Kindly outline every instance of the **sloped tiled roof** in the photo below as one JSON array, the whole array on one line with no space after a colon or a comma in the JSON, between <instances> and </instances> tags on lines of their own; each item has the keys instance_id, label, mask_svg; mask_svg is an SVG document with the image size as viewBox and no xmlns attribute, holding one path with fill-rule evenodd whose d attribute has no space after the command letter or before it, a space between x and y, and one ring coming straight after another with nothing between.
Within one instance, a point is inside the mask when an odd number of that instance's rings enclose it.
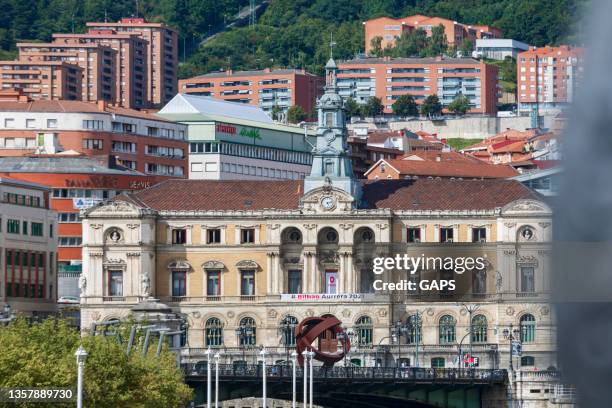
<instances>
[{"instance_id":1,"label":"sloped tiled roof","mask_svg":"<svg viewBox=\"0 0 612 408\"><path fill-rule=\"evenodd\" d=\"M140 206L162 211L262 210L267 209L289 210L298 209L303 193L303 181L297 180L275 181L231 181L171 179L132 194L119 196L115 199L128 201ZM539 195L518 182L509 180L457 180L443 179L437 180L420 179L416 180L390 180L371 182L363 181L363 207L372 209L377 208L386 208L394 210L491 210L519 199L538 199Z\"/></svg>"},{"instance_id":2,"label":"sloped tiled roof","mask_svg":"<svg viewBox=\"0 0 612 408\"><path fill-rule=\"evenodd\" d=\"M510 166L488 164L480 161L475 163L453 161L449 162L426 161L412 160L386 160L387 163L398 171L401 177L407 176L432 177L478 178L504 178L516 176L518 173Z\"/></svg>"}]
</instances>

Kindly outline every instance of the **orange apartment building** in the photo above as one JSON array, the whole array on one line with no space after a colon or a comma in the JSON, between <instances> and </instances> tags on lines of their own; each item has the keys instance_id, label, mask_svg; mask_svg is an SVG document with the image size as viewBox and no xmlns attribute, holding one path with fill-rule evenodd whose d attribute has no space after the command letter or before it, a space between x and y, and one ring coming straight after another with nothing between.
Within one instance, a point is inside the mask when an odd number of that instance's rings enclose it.
<instances>
[{"instance_id":1,"label":"orange apartment building","mask_svg":"<svg viewBox=\"0 0 612 408\"><path fill-rule=\"evenodd\" d=\"M583 74L583 48L577 48L566 45L562 45L558 47L548 47L539 48L533 47L529 50L518 54L517 63L517 81L518 109L523 112L535 110L540 111L558 110L573 101L575 90Z\"/></svg>"},{"instance_id":2,"label":"orange apartment building","mask_svg":"<svg viewBox=\"0 0 612 408\"><path fill-rule=\"evenodd\" d=\"M18 61L0 61L0 90L5 91L16 89L33 100L51 99L56 100L82 100L82 67L61 61L17 60Z\"/></svg>"},{"instance_id":3,"label":"orange apartment building","mask_svg":"<svg viewBox=\"0 0 612 408\"><path fill-rule=\"evenodd\" d=\"M414 15L396 19L387 17L382 17L370 20L363 23L365 30L365 48L366 54L370 54L372 47L372 40L376 37L380 37L382 49L394 46L396 39L400 37L405 32L409 32L421 28L430 36L434 27L441 25L444 27L446 37L449 45L455 45L459 46L464 40L469 39L473 41L483 38L502 38L502 31L494 27L486 25L468 25L444 18L436 17L430 17L422 15Z\"/></svg>"},{"instance_id":4,"label":"orange apartment building","mask_svg":"<svg viewBox=\"0 0 612 408\"><path fill-rule=\"evenodd\" d=\"M471 58L390 58L365 58L346 61L338 64L337 85L341 96L345 99L351 97L359 103L364 105L371 96L380 98L384 106L384 113L392 113L392 104L400 95L411 94L419 104L429 95L437 95L443 106L447 106L460 92L470 99L470 113L492 115L496 113L497 93L497 68Z\"/></svg>"},{"instance_id":5,"label":"orange apartment building","mask_svg":"<svg viewBox=\"0 0 612 408\"><path fill-rule=\"evenodd\" d=\"M131 192L149 187L167 178L148 175L98 160L81 155L59 155L41 155L0 158L0 178L10 177L12 179L39 184L51 189L50 208L57 212L57 248L58 274L73 273L78 277L81 270L81 258L82 229L79 214L80 210L97 204L123 192Z\"/></svg>"},{"instance_id":6,"label":"orange apartment building","mask_svg":"<svg viewBox=\"0 0 612 408\"><path fill-rule=\"evenodd\" d=\"M20 60L61 61L71 64L77 65L82 68L82 101L93 101L104 100L110 103L116 103L116 51L108 46L97 44L64 44L57 42L53 43L17 43Z\"/></svg>"},{"instance_id":7,"label":"orange apartment building","mask_svg":"<svg viewBox=\"0 0 612 408\"><path fill-rule=\"evenodd\" d=\"M187 126L166 120L156 115L106 104L104 101L93 103L79 101L63 101L29 100L25 98L9 100L0 96L0 156L19 156L38 153L51 154L70 152L76 152L91 156L113 156L118 163L128 168L148 175L178 177L187 177L188 165L188 157Z\"/></svg>"},{"instance_id":8,"label":"orange apartment building","mask_svg":"<svg viewBox=\"0 0 612 408\"><path fill-rule=\"evenodd\" d=\"M304 70L288 69L266 69L262 70L214 72L179 81L179 92L211 97L259 106L268 113L276 106L284 112L292 105L299 105L307 112L312 112L317 98L321 95L325 81L323 77L308 73Z\"/></svg>"},{"instance_id":9,"label":"orange apartment building","mask_svg":"<svg viewBox=\"0 0 612 408\"><path fill-rule=\"evenodd\" d=\"M109 47L116 51L115 58L115 90L117 101L122 107L137 109L150 107L147 90L148 78L148 54L147 50L148 42L140 37L138 33L119 33L113 30L98 30L90 29L88 33L82 34L53 34L54 43L62 44L77 47L83 44L98 44Z\"/></svg>"},{"instance_id":10,"label":"orange apartment building","mask_svg":"<svg viewBox=\"0 0 612 408\"><path fill-rule=\"evenodd\" d=\"M110 30L120 33L135 33L140 38L146 41L147 53L147 61L146 65L147 73L147 99L154 106L160 107L166 104L177 92L178 56L178 35L177 30L162 23L147 22L142 18L124 18L115 23L101 22L91 22L86 25L96 30Z\"/></svg>"}]
</instances>

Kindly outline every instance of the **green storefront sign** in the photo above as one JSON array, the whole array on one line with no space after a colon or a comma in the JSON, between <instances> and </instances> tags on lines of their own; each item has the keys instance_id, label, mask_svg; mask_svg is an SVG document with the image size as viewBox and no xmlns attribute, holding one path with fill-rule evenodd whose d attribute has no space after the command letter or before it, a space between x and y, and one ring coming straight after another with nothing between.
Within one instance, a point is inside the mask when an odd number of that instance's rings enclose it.
<instances>
[{"instance_id":1,"label":"green storefront sign","mask_svg":"<svg viewBox=\"0 0 612 408\"><path fill-rule=\"evenodd\" d=\"M249 128L242 128L239 133L240 135L241 136L253 139L254 141L257 140L261 139L260 132L259 134L259 129Z\"/></svg>"}]
</instances>

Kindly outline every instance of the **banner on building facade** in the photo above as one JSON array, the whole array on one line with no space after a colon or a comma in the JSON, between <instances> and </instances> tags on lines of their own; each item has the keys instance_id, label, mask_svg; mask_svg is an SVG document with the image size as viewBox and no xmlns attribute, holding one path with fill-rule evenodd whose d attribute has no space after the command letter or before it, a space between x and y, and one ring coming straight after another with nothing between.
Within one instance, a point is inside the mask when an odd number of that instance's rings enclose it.
<instances>
[{"instance_id":1,"label":"banner on building facade","mask_svg":"<svg viewBox=\"0 0 612 408\"><path fill-rule=\"evenodd\" d=\"M349 301L358 302L366 300L370 300L374 298L374 294L352 293L345 293L341 294L331 293L325 293L323 294L281 294L281 301L295 302L330 301Z\"/></svg>"}]
</instances>

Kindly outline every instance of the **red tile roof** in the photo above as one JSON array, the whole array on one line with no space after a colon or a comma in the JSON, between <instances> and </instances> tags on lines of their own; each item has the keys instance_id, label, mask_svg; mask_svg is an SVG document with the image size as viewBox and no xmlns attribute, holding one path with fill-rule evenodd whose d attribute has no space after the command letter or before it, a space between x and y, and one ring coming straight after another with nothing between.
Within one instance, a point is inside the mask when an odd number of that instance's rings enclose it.
<instances>
[{"instance_id":1,"label":"red tile roof","mask_svg":"<svg viewBox=\"0 0 612 408\"><path fill-rule=\"evenodd\" d=\"M482 162L466 163L468 162L443 162L429 161L407 160L385 160L386 163L396 169L400 173L400 177L410 176L429 177L481 178L504 178L516 176L518 173L511 166L503 165L495 165ZM376 163L372 168L378 165L381 163Z\"/></svg>"},{"instance_id":2,"label":"red tile roof","mask_svg":"<svg viewBox=\"0 0 612 408\"><path fill-rule=\"evenodd\" d=\"M298 209L303 192L303 182L298 180L276 181L227 181L170 179L144 190L128 195L122 195L115 198L160 211L202 211L225 210L255 210L272 209L285 210ZM372 182L364 181L363 188L363 208L387 208L395 210L491 210L519 199L540 199L539 195L517 181L511 180L459 180L441 179L437 180L420 179L416 180L388 180Z\"/></svg>"},{"instance_id":3,"label":"red tile roof","mask_svg":"<svg viewBox=\"0 0 612 408\"><path fill-rule=\"evenodd\" d=\"M467 155L452 151L450 152L444 152L432 150L415 150L417 151L412 151L406 154L401 160L409 160L408 158L411 156L417 156L422 159L426 161L431 161L435 162L439 156L441 162L458 163L472 163L481 164L482 162L471 155Z\"/></svg>"}]
</instances>

